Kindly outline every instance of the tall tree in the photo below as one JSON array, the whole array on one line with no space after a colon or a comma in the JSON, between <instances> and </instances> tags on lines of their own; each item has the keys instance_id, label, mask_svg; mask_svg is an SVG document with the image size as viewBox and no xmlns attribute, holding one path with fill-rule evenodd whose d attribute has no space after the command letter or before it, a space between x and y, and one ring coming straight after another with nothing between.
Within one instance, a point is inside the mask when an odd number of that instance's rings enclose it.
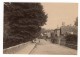
<instances>
[{"instance_id":1,"label":"tall tree","mask_svg":"<svg viewBox=\"0 0 80 57\"><path fill-rule=\"evenodd\" d=\"M77 17L74 25L77 26L78 26L78 17Z\"/></svg>"},{"instance_id":2,"label":"tall tree","mask_svg":"<svg viewBox=\"0 0 80 57\"><path fill-rule=\"evenodd\" d=\"M6 2L4 5L4 31L5 29L4 34L5 34L4 37L7 33L8 35L6 36L10 36L8 38L14 37L13 38L13 39L16 38L20 38L18 39L22 38L24 40L22 41L27 41L32 40L38 36L41 29L41 26L43 26L47 20L47 16L44 11L43 8L43 6L39 3L12 3L14 2L8 3ZM6 26L6 23L8 25ZM8 27L9 28L5 28L7 27Z\"/></svg>"}]
</instances>

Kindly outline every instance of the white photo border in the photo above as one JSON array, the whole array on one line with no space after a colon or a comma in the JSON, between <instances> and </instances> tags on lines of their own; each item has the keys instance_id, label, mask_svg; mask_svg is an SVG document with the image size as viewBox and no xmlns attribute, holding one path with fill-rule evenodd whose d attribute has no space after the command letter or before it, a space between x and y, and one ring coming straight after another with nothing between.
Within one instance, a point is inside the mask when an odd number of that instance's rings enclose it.
<instances>
[{"instance_id":1,"label":"white photo border","mask_svg":"<svg viewBox=\"0 0 80 57\"><path fill-rule=\"evenodd\" d=\"M79 27L80 23L80 16L79 18L80 14L80 10L79 12L80 8L80 6L79 8L80 4L78 0L0 0L0 57L18 57L16 56L23 57L27 57L25 56L34 57L55 57L53 56L58 57L68 57L66 56L72 57L70 56L75 57L77 56L78 57L80 56L80 25ZM19 54L9 54L11 55L7 54L3 54L3 22L4 16L3 18L4 14L4 2L49 2L54 3L52 2L56 3L54 2L59 3L78 3L78 55L33 55Z\"/></svg>"}]
</instances>

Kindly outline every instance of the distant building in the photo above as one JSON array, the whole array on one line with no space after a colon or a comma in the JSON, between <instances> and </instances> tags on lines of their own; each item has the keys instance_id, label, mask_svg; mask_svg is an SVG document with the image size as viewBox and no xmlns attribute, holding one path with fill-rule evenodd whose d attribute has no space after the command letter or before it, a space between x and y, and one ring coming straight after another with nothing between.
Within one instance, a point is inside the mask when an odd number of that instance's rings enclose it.
<instances>
[{"instance_id":1,"label":"distant building","mask_svg":"<svg viewBox=\"0 0 80 57\"><path fill-rule=\"evenodd\" d=\"M69 26L63 26L60 28L61 32L62 33L60 34L65 36L67 34L77 34L77 27L68 25Z\"/></svg>"},{"instance_id":2,"label":"distant building","mask_svg":"<svg viewBox=\"0 0 80 57\"><path fill-rule=\"evenodd\" d=\"M77 34L77 27L68 25L69 26L61 26L60 28L53 30L56 37L57 36L61 36L61 35L65 36L67 34Z\"/></svg>"},{"instance_id":3,"label":"distant building","mask_svg":"<svg viewBox=\"0 0 80 57\"><path fill-rule=\"evenodd\" d=\"M76 34L77 36L77 27L76 26L66 25L68 26L63 25L59 28L56 28L55 31L54 29L52 34L51 32L52 36L52 40L55 40L52 42L64 45L66 44L66 41L65 36L69 34Z\"/></svg>"},{"instance_id":4,"label":"distant building","mask_svg":"<svg viewBox=\"0 0 80 57\"><path fill-rule=\"evenodd\" d=\"M54 32L55 36L60 36L60 29L55 29Z\"/></svg>"}]
</instances>

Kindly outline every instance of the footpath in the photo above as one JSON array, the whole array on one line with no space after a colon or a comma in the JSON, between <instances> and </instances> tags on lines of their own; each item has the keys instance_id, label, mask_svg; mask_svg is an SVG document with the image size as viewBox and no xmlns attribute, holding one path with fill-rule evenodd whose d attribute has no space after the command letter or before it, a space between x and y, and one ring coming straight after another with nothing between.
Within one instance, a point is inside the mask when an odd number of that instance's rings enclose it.
<instances>
[{"instance_id":1,"label":"footpath","mask_svg":"<svg viewBox=\"0 0 80 57\"><path fill-rule=\"evenodd\" d=\"M23 43L15 46L10 47L6 49L3 49L3 54L26 54L24 53L29 54L30 53L33 48L34 48L36 43L26 42L27 43Z\"/></svg>"}]
</instances>

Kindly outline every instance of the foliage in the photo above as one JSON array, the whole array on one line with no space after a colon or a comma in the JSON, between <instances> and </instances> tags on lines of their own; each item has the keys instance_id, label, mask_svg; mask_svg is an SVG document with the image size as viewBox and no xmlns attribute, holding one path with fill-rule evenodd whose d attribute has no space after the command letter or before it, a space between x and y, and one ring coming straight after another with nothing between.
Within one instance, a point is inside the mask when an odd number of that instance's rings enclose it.
<instances>
[{"instance_id":1,"label":"foliage","mask_svg":"<svg viewBox=\"0 0 80 57\"><path fill-rule=\"evenodd\" d=\"M69 35L67 35L65 36L66 42L66 46L74 49L77 49L77 39L78 41L77 36L76 34L71 35L70 33Z\"/></svg>"},{"instance_id":2,"label":"foliage","mask_svg":"<svg viewBox=\"0 0 80 57\"><path fill-rule=\"evenodd\" d=\"M17 41L18 38L23 39L23 42L30 41L28 40L32 40L37 37L38 37L40 33L39 33L41 29L41 26L43 26L47 20L47 16L44 11L42 5L39 3L17 3L11 2L13 3L7 3L7 1L4 5L4 39L8 38L8 39L12 38L10 39L16 39ZM7 41L8 43L8 40Z\"/></svg>"},{"instance_id":3,"label":"foliage","mask_svg":"<svg viewBox=\"0 0 80 57\"><path fill-rule=\"evenodd\" d=\"M70 34L65 37L66 39L66 41L76 42L77 44L77 35L73 34Z\"/></svg>"},{"instance_id":4,"label":"foliage","mask_svg":"<svg viewBox=\"0 0 80 57\"><path fill-rule=\"evenodd\" d=\"M78 17L77 17L74 25L78 26Z\"/></svg>"}]
</instances>

